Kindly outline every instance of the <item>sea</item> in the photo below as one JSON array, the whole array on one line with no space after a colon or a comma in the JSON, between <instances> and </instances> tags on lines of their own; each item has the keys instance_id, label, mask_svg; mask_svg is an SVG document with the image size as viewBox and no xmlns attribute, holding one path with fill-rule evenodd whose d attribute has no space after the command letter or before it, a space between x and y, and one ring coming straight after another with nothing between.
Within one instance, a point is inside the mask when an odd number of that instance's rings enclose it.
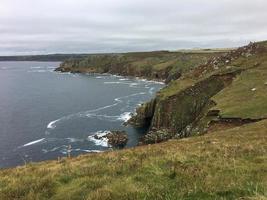
<instances>
[{"instance_id":1,"label":"sea","mask_svg":"<svg viewBox=\"0 0 267 200\"><path fill-rule=\"evenodd\" d=\"M163 83L135 78L125 77L106 74L79 74L55 72L54 69L60 65L60 62L0 62L0 168L12 167L40 161L56 159L69 156L75 156L87 153L95 153L112 150L112 148L105 139L95 139L95 135L102 136L113 130L126 130L129 139L126 147L131 147L136 146L146 130L129 126L125 126L125 122L135 113L136 108L143 103L152 99L157 91L164 87Z\"/></svg>"}]
</instances>

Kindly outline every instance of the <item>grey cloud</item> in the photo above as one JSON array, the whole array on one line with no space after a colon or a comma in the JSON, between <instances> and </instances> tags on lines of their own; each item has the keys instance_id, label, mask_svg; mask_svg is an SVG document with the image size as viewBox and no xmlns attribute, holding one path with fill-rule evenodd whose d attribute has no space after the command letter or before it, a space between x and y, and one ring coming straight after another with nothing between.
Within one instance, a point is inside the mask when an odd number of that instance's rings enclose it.
<instances>
[{"instance_id":1,"label":"grey cloud","mask_svg":"<svg viewBox=\"0 0 267 200\"><path fill-rule=\"evenodd\" d=\"M1 0L0 7L0 55L56 53L107 52L117 52L176 49L185 48L229 47L242 45L250 41L263 40L267 39L267 26L266 22L267 16L267 0L217 0L164 0L93 0L45 0Z\"/></svg>"}]
</instances>

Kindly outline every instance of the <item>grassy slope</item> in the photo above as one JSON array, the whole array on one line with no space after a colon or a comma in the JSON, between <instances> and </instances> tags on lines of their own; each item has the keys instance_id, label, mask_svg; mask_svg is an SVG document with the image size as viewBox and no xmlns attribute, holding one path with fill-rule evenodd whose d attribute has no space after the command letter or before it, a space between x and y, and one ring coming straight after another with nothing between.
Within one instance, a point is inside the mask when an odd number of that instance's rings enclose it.
<instances>
[{"instance_id":1,"label":"grassy slope","mask_svg":"<svg viewBox=\"0 0 267 200\"><path fill-rule=\"evenodd\" d=\"M101 200L106 199L175 199L236 199L243 197L242 199L266 199L267 191L267 133L267 120L240 127L219 132L214 132L207 135L178 140L172 140L164 143L119 151L88 155L70 159L65 159L59 162L54 161L41 163L0 171L0 199L10 200L17 199L60 199L64 200L87 199Z\"/></svg>"},{"instance_id":2,"label":"grassy slope","mask_svg":"<svg viewBox=\"0 0 267 200\"><path fill-rule=\"evenodd\" d=\"M267 55L266 53L262 55L256 55L246 59L242 58L231 64L233 65L242 68L252 67L252 69L242 72L234 81L230 86L226 88L218 94L213 98L217 104L215 109L219 109L222 117L229 117L252 118L267 118L267 94L266 96L267 88ZM257 66L254 66L256 62Z\"/></svg>"}]
</instances>

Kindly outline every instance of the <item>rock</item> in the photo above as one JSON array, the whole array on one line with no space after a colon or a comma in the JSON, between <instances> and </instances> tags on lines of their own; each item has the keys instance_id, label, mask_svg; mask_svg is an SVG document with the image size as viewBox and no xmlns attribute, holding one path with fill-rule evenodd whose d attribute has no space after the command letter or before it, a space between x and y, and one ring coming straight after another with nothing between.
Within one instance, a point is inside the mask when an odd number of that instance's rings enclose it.
<instances>
[{"instance_id":1,"label":"rock","mask_svg":"<svg viewBox=\"0 0 267 200\"><path fill-rule=\"evenodd\" d=\"M182 74L180 74L182 73L178 71L178 72L173 73L175 74L170 74L167 78L165 82L167 84L174 80L176 80L180 78Z\"/></svg>"},{"instance_id":2,"label":"rock","mask_svg":"<svg viewBox=\"0 0 267 200\"><path fill-rule=\"evenodd\" d=\"M98 140L102 138L97 135L94 135L94 139L97 139Z\"/></svg>"},{"instance_id":3,"label":"rock","mask_svg":"<svg viewBox=\"0 0 267 200\"><path fill-rule=\"evenodd\" d=\"M169 139L173 138L174 134L169 131L170 130L164 129L161 130L153 129L151 131L142 138L139 144L142 145L147 144L151 144L158 143L169 140Z\"/></svg>"},{"instance_id":4,"label":"rock","mask_svg":"<svg viewBox=\"0 0 267 200\"><path fill-rule=\"evenodd\" d=\"M250 89L253 91L254 91L258 90L255 88Z\"/></svg>"},{"instance_id":5,"label":"rock","mask_svg":"<svg viewBox=\"0 0 267 200\"><path fill-rule=\"evenodd\" d=\"M108 139L108 144L112 146L113 147L118 148L122 148L126 146L124 145L126 145L128 141L128 137L126 131L111 131L111 132L104 136L102 136Z\"/></svg>"},{"instance_id":6,"label":"rock","mask_svg":"<svg viewBox=\"0 0 267 200\"><path fill-rule=\"evenodd\" d=\"M109 146L117 148L122 148L127 144L128 138L127 133L124 131L109 131L107 134L103 135L104 134L98 135L94 135L93 138L97 140L106 140Z\"/></svg>"}]
</instances>

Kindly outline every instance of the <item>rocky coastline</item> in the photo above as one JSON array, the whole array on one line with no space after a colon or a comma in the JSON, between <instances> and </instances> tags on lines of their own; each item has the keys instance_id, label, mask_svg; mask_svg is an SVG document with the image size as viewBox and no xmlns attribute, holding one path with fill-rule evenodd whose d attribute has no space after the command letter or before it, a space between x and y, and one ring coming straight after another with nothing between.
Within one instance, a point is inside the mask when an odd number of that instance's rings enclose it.
<instances>
[{"instance_id":1,"label":"rocky coastline","mask_svg":"<svg viewBox=\"0 0 267 200\"><path fill-rule=\"evenodd\" d=\"M63 63L56 71L78 73L108 73L125 76L141 77L151 80L164 80L167 86L157 93L155 98L137 108L136 115L131 118L127 123L140 128L149 127L147 134L141 140L141 144L148 144L161 142L173 138L182 138L206 133L210 126L214 120L223 119L220 115L220 109L216 116L211 117L209 114L216 103L212 98L226 88L230 86L235 79L243 72L259 66L261 63L253 63L252 66L239 66L235 63L243 59L247 60L264 53L267 51L265 46L257 43L251 43L246 46L221 54L214 54L205 59L201 59L186 71L172 64L153 70L153 66L158 64L150 57L144 59L150 60L151 68L144 64L141 68L136 65L137 59L133 60L133 56L128 57L124 55L97 56L82 60L69 60ZM161 56L167 52L158 52L154 57Z\"/></svg>"}]
</instances>

